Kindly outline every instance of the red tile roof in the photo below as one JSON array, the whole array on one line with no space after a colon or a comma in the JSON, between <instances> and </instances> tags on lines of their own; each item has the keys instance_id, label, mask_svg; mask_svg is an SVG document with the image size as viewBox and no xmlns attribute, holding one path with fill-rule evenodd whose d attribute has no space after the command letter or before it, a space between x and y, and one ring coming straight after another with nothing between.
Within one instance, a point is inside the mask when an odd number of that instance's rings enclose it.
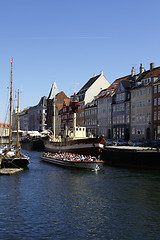
<instances>
[{"instance_id":1,"label":"red tile roof","mask_svg":"<svg viewBox=\"0 0 160 240\"><path fill-rule=\"evenodd\" d=\"M148 79L146 78L156 77L160 76L160 67L156 67L158 68L155 68L149 71L142 79Z\"/></svg>"}]
</instances>

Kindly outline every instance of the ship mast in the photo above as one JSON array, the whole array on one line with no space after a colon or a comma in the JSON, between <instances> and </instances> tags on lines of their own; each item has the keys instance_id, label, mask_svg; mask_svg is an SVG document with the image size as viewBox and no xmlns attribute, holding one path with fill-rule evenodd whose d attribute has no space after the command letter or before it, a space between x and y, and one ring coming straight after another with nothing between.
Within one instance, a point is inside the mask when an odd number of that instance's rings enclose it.
<instances>
[{"instance_id":1,"label":"ship mast","mask_svg":"<svg viewBox=\"0 0 160 240\"><path fill-rule=\"evenodd\" d=\"M10 115L9 130L9 147L11 147L11 131L12 117L12 64L13 60L12 57L10 61L11 65L11 76L10 91Z\"/></svg>"},{"instance_id":2,"label":"ship mast","mask_svg":"<svg viewBox=\"0 0 160 240\"><path fill-rule=\"evenodd\" d=\"M18 90L17 103L17 139L16 143L17 155L18 157L19 147L19 88Z\"/></svg>"}]
</instances>

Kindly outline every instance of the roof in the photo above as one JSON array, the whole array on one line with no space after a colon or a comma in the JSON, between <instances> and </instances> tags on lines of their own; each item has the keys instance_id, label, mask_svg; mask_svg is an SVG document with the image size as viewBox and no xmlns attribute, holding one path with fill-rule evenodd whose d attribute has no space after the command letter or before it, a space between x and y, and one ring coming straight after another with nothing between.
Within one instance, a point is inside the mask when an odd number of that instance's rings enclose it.
<instances>
[{"instance_id":1,"label":"roof","mask_svg":"<svg viewBox=\"0 0 160 240\"><path fill-rule=\"evenodd\" d=\"M58 92L58 89L56 84L54 80L54 83L53 83L49 94L48 99L53 99Z\"/></svg>"},{"instance_id":2,"label":"roof","mask_svg":"<svg viewBox=\"0 0 160 240\"><path fill-rule=\"evenodd\" d=\"M95 76L89 79L87 83L83 86L77 94L79 94L85 92L97 79L102 75L99 75Z\"/></svg>"},{"instance_id":3,"label":"roof","mask_svg":"<svg viewBox=\"0 0 160 240\"><path fill-rule=\"evenodd\" d=\"M56 103L59 104L57 103L62 103L63 105L64 99L69 99L69 97L67 97L67 96L62 90L60 93L56 94L55 99L56 97Z\"/></svg>"},{"instance_id":4,"label":"roof","mask_svg":"<svg viewBox=\"0 0 160 240\"><path fill-rule=\"evenodd\" d=\"M144 79L153 77L157 77L160 76L160 67L157 67L151 70L147 71L147 75L146 73L144 77L143 76Z\"/></svg>"},{"instance_id":5,"label":"roof","mask_svg":"<svg viewBox=\"0 0 160 240\"><path fill-rule=\"evenodd\" d=\"M114 94L117 87L120 81L126 80L125 81L131 77L131 75L127 75L127 76L122 77L115 80L109 87L104 90L100 90L102 91L98 94L98 99L101 98L112 96ZM106 91L107 94L107 90L108 92L108 94L103 95L105 96L102 96L102 92L103 92Z\"/></svg>"},{"instance_id":6,"label":"roof","mask_svg":"<svg viewBox=\"0 0 160 240\"><path fill-rule=\"evenodd\" d=\"M130 89L134 86L132 85L135 83L130 80L121 80L121 82L123 86L126 90L129 89Z\"/></svg>"},{"instance_id":7,"label":"roof","mask_svg":"<svg viewBox=\"0 0 160 240\"><path fill-rule=\"evenodd\" d=\"M3 128L9 128L10 124L6 123L0 123L0 127Z\"/></svg>"}]
</instances>

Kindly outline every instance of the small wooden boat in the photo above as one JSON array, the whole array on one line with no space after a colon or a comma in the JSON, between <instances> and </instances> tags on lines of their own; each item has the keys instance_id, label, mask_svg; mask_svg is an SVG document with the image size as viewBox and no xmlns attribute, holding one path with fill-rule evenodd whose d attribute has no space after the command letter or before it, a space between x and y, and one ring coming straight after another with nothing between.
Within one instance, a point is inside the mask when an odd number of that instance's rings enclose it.
<instances>
[{"instance_id":1,"label":"small wooden boat","mask_svg":"<svg viewBox=\"0 0 160 240\"><path fill-rule=\"evenodd\" d=\"M90 156L86 157L82 155L70 154L71 153L63 154L44 153L40 156L43 161L55 164L60 165L67 167L81 168L88 169L96 170L100 170L100 167L101 169L103 165L103 161Z\"/></svg>"}]
</instances>

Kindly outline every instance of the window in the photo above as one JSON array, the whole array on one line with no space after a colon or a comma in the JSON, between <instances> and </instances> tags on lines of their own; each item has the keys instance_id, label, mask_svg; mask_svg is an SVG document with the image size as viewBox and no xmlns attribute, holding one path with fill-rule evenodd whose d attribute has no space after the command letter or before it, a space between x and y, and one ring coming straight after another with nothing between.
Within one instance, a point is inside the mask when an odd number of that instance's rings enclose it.
<instances>
[{"instance_id":1,"label":"window","mask_svg":"<svg viewBox=\"0 0 160 240\"><path fill-rule=\"evenodd\" d=\"M135 122L135 115L133 115L132 118L132 122Z\"/></svg>"},{"instance_id":2,"label":"window","mask_svg":"<svg viewBox=\"0 0 160 240\"><path fill-rule=\"evenodd\" d=\"M154 112L154 120L157 120L157 112Z\"/></svg>"},{"instance_id":3,"label":"window","mask_svg":"<svg viewBox=\"0 0 160 240\"><path fill-rule=\"evenodd\" d=\"M122 123L124 123L124 115L122 115Z\"/></svg>"},{"instance_id":4,"label":"window","mask_svg":"<svg viewBox=\"0 0 160 240\"><path fill-rule=\"evenodd\" d=\"M158 92L160 92L160 85L158 85Z\"/></svg>"},{"instance_id":5,"label":"window","mask_svg":"<svg viewBox=\"0 0 160 240\"><path fill-rule=\"evenodd\" d=\"M160 120L160 111L158 111L158 120Z\"/></svg>"},{"instance_id":6,"label":"window","mask_svg":"<svg viewBox=\"0 0 160 240\"><path fill-rule=\"evenodd\" d=\"M130 115L127 115L126 118L126 122L129 123L130 121Z\"/></svg>"},{"instance_id":7,"label":"window","mask_svg":"<svg viewBox=\"0 0 160 240\"><path fill-rule=\"evenodd\" d=\"M150 94L151 90L149 87L147 90L148 96Z\"/></svg>"},{"instance_id":8,"label":"window","mask_svg":"<svg viewBox=\"0 0 160 240\"><path fill-rule=\"evenodd\" d=\"M150 106L151 104L151 100L147 100L147 105Z\"/></svg>"},{"instance_id":9,"label":"window","mask_svg":"<svg viewBox=\"0 0 160 240\"><path fill-rule=\"evenodd\" d=\"M113 138L117 137L116 136L115 132L116 134L115 129L115 128L113 128Z\"/></svg>"},{"instance_id":10,"label":"window","mask_svg":"<svg viewBox=\"0 0 160 240\"><path fill-rule=\"evenodd\" d=\"M154 93L157 93L157 86L154 86Z\"/></svg>"},{"instance_id":11,"label":"window","mask_svg":"<svg viewBox=\"0 0 160 240\"><path fill-rule=\"evenodd\" d=\"M132 127L132 134L135 134L136 132L135 127Z\"/></svg>"},{"instance_id":12,"label":"window","mask_svg":"<svg viewBox=\"0 0 160 240\"><path fill-rule=\"evenodd\" d=\"M158 105L157 104L157 99L155 97L154 102L154 106Z\"/></svg>"},{"instance_id":13,"label":"window","mask_svg":"<svg viewBox=\"0 0 160 240\"><path fill-rule=\"evenodd\" d=\"M160 105L160 96L158 99L158 105Z\"/></svg>"}]
</instances>

